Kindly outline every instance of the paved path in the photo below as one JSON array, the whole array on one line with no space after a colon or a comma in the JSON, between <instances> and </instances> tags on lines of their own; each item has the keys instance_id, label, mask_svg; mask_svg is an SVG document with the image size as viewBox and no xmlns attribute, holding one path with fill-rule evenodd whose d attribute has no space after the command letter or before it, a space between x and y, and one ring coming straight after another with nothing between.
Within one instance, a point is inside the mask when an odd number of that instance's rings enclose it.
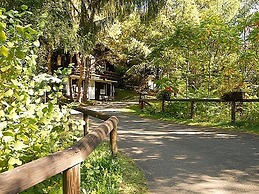
<instances>
[{"instance_id":1,"label":"paved path","mask_svg":"<svg viewBox=\"0 0 259 194\"><path fill-rule=\"evenodd\" d=\"M129 155L144 172L150 189L150 193L159 194L185 193L214 194L250 193L253 194L259 193L259 136L246 134L230 133L213 129L182 125L175 124L138 117L122 111L122 103L118 110L118 103L114 109L102 106L99 110L106 111L115 115L120 119L119 128L119 149Z\"/></svg>"}]
</instances>

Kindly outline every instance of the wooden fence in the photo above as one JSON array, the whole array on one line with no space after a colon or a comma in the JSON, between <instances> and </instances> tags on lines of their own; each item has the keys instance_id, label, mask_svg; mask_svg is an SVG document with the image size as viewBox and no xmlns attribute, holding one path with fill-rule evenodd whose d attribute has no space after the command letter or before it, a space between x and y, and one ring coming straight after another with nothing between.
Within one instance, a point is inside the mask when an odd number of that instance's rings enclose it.
<instances>
[{"instance_id":1,"label":"wooden fence","mask_svg":"<svg viewBox=\"0 0 259 194\"><path fill-rule=\"evenodd\" d=\"M63 194L80 194L80 163L84 161L97 146L110 134L110 140L112 155L116 157L117 151L117 130L118 120L116 117L107 115L97 112L93 111L81 106L82 107L75 107L75 109L83 113L86 124L84 128L84 132L85 136L71 147L62 151L57 152L53 154L33 161L13 169L9 171L4 172L0 174L0 194L15 194L23 191L53 176L63 172ZM105 121L99 126L93 130L89 131L89 115L100 119Z\"/></svg>"},{"instance_id":2,"label":"wooden fence","mask_svg":"<svg viewBox=\"0 0 259 194\"><path fill-rule=\"evenodd\" d=\"M193 118L194 114L194 111L195 103L200 102L219 102L217 103L226 102L231 104L230 114L231 112L231 122L235 122L236 120L236 114L237 106L237 102L259 102L259 99L251 99L233 100L224 100L217 98L204 98L200 99L196 98L191 99L187 98L189 99L176 99L162 100L162 111L164 111L165 103L167 101L173 102L174 101L183 102L187 102L191 103L190 110L190 118ZM150 102L154 102L159 100L155 99L139 99L140 108L143 109L145 105L146 104L150 104Z\"/></svg>"}]
</instances>

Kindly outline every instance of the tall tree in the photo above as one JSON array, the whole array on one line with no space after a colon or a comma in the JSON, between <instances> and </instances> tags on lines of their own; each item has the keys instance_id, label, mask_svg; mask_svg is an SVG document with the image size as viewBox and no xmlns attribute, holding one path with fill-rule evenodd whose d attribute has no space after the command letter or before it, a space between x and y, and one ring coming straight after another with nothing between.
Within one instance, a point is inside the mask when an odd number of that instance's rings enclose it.
<instances>
[{"instance_id":1,"label":"tall tree","mask_svg":"<svg viewBox=\"0 0 259 194\"><path fill-rule=\"evenodd\" d=\"M38 16L45 25L44 34L48 34L48 39L51 43L53 48L60 46L64 47L69 50L73 47L73 50L81 53L86 62L86 71L89 71L89 56L93 47L94 47L96 40L96 35L99 30L108 24L113 22L117 17L121 20L126 16L133 11L138 11L141 15L142 20L146 21L156 15L160 9L166 2L166 0L129 0L125 1L103 0L71 0L67 1L63 0L53 1L48 0L36 1L31 0L26 2L21 0L17 1L13 1L7 0L7 3L0 3L8 8L16 8L23 4L27 4L32 7L30 10L39 13ZM89 76L85 77L86 86L84 91L83 100L87 100ZM71 45L72 42L75 45ZM82 71L80 74L83 75Z\"/></svg>"}]
</instances>

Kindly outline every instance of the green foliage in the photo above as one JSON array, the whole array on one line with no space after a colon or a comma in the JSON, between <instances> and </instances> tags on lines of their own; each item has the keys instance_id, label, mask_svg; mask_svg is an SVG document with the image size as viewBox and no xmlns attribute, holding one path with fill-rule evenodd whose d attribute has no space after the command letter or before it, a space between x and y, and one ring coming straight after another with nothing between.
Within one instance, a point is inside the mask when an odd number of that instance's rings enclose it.
<instances>
[{"instance_id":1,"label":"green foliage","mask_svg":"<svg viewBox=\"0 0 259 194\"><path fill-rule=\"evenodd\" d=\"M112 50L113 54L109 59L118 65L123 65L126 72L132 76L134 81L141 83L148 74L159 68L157 75L161 78L161 85L166 84L165 76L175 96L198 97L219 97L225 92L232 89L238 84L242 84L251 96L255 97L259 95L258 42L258 12L251 13L251 8L258 6L258 2L254 0L248 1L231 0L221 1L186 0L164 1L100 1L94 4L89 4L85 1L26 1L27 5L20 7L24 1L8 1L0 2L0 6L6 6L7 10L14 8L23 12L0 10L0 91L0 101L1 105L0 114L0 170L4 171L26 162L68 146L77 139L78 131L74 131L70 139L66 139L70 133L68 126L69 108L57 106L57 102L61 95L62 85L57 76L51 77L45 74L39 74L40 67L45 65L45 57L47 52L58 47L63 47L67 50L89 52L97 39L105 44ZM208 122L228 122L229 115L227 104L205 104L197 103L195 109L195 120ZM187 119L190 110L186 103L166 103L165 112L161 114L161 104L157 104L144 110L148 114L158 113L160 117ZM258 113L258 104L244 104L242 115L237 119L257 124ZM49 40L45 48L39 48L38 35L42 35ZM49 193L43 185L30 193ZM61 181L58 177L50 180L54 188ZM94 174L98 178L100 169L93 167ZM137 7L141 11L127 15ZM152 18L152 20L143 24L143 18ZM97 165L106 166L108 160ZM56 189L54 193L60 193L60 185ZM116 175L112 181L121 180ZM90 9L83 9L83 4ZM95 32L100 32L97 38ZM150 17L157 14L156 18Z\"/></svg>"},{"instance_id":2,"label":"green foliage","mask_svg":"<svg viewBox=\"0 0 259 194\"><path fill-rule=\"evenodd\" d=\"M112 194L122 193L129 194L140 194L147 193L147 189L145 183L144 176L135 165L129 158L119 153L117 157L113 159L109 150L109 146L107 142L104 142L96 149L82 165L81 172L81 193L94 194L98 193L101 194L111 193Z\"/></svg>"},{"instance_id":3,"label":"green foliage","mask_svg":"<svg viewBox=\"0 0 259 194\"><path fill-rule=\"evenodd\" d=\"M137 100L139 99L139 94L136 92L132 90L124 89L122 89L116 88L115 96L115 100L118 101L122 101Z\"/></svg>"},{"instance_id":4,"label":"green foliage","mask_svg":"<svg viewBox=\"0 0 259 194\"><path fill-rule=\"evenodd\" d=\"M119 153L117 158L113 159L109 150L109 146L107 142L104 142L95 149L91 155L81 164L81 193L86 194L104 194L108 193L115 194L119 193L132 194L142 194L147 193L147 189L145 184L144 175L129 158ZM62 194L62 174L59 174L44 182L23 192L25 194L29 194L38 193L47 194L51 193L56 194Z\"/></svg>"},{"instance_id":5,"label":"green foliage","mask_svg":"<svg viewBox=\"0 0 259 194\"><path fill-rule=\"evenodd\" d=\"M186 103L173 102L171 103L165 102L165 107L164 112L161 111L162 109L161 103L159 102L155 103L152 103L151 106L147 105L143 111L146 115L152 115L156 117L154 118L163 118L182 119L187 119L189 116L188 104Z\"/></svg>"},{"instance_id":6,"label":"green foliage","mask_svg":"<svg viewBox=\"0 0 259 194\"><path fill-rule=\"evenodd\" d=\"M91 153L91 157L82 164L84 170L81 174L82 188L82 193L93 193L91 194L98 193L118 193L119 191L119 186L122 181L123 180L122 175L123 170L117 159L112 159L110 152L106 150L102 149L103 150L95 151L92 155Z\"/></svg>"},{"instance_id":7,"label":"green foliage","mask_svg":"<svg viewBox=\"0 0 259 194\"><path fill-rule=\"evenodd\" d=\"M226 24L216 15L208 15L198 24L192 24L180 23L175 26L174 32L169 35L154 48L153 52L150 56L150 60L156 58L159 65L164 71L166 76L174 82L180 94L184 91L185 95L190 96L197 95L210 96L219 95L221 91L220 90L219 83L225 86L230 83L239 81L238 76L234 76L231 78L226 78L225 73L228 69L234 69L237 58L236 54L240 37L235 27L230 27Z\"/></svg>"},{"instance_id":8,"label":"green foliage","mask_svg":"<svg viewBox=\"0 0 259 194\"><path fill-rule=\"evenodd\" d=\"M121 58L119 62L127 67L125 79L131 82L139 85L143 84L150 73L160 78L167 77L173 82L176 90L176 95L190 97L219 97L241 83L246 90L255 94L258 87L258 69L256 65L258 58L257 24L258 16L257 12L248 14L255 3L253 2L245 3L248 7L244 16L240 14L243 9L244 3L239 0L215 1L196 1L188 0L180 1L167 1L166 6L160 10L157 17L148 23L141 23L141 16L137 13L131 14L125 21L121 22L117 21L106 30L99 34L101 40L116 53L117 56ZM160 71L155 71L158 67Z\"/></svg>"},{"instance_id":9,"label":"green foliage","mask_svg":"<svg viewBox=\"0 0 259 194\"><path fill-rule=\"evenodd\" d=\"M36 17L40 20L37 23L38 28L42 31L42 34L47 41L48 47L50 44L53 49L58 48L63 48L67 51L79 51L79 41L80 37L77 36L78 27L76 22L74 22L69 14L70 11L68 5L62 0L57 1L46 1L42 6L39 11L35 13Z\"/></svg>"},{"instance_id":10,"label":"green foliage","mask_svg":"<svg viewBox=\"0 0 259 194\"><path fill-rule=\"evenodd\" d=\"M218 123L230 123L230 104L226 103L221 103L205 102L207 103L201 102L197 102L199 103L195 103L194 114L194 120L198 122ZM190 107L188 107L188 112L190 111Z\"/></svg>"},{"instance_id":11,"label":"green foliage","mask_svg":"<svg viewBox=\"0 0 259 194\"><path fill-rule=\"evenodd\" d=\"M61 194L63 193L62 182L62 174L59 174L55 176L38 184L37 185L26 190L20 193L23 194L36 194L34 193L41 194Z\"/></svg>"},{"instance_id":12,"label":"green foliage","mask_svg":"<svg viewBox=\"0 0 259 194\"><path fill-rule=\"evenodd\" d=\"M16 11L10 11L6 12L2 9L0 12L0 28L2 36L0 44L1 49L0 52L0 90L2 91L0 95L0 103L1 107L0 114L0 156L0 171L2 172L13 168L19 165L44 156L68 146L76 139L76 132L72 135L68 136L70 132L68 127L69 119L68 120L69 110L66 106L61 107L57 104L58 100L62 95L61 91L63 86L61 80L56 77L51 77L45 74L36 74L36 58L35 51L38 45L38 32L34 30L30 24L24 25L23 18L26 11L20 13Z\"/></svg>"},{"instance_id":13,"label":"green foliage","mask_svg":"<svg viewBox=\"0 0 259 194\"><path fill-rule=\"evenodd\" d=\"M134 110L135 114L149 117L157 119L167 120L179 123L188 124L203 125L223 128L228 129L255 133L259 134L259 115L258 113L259 103L243 103L237 105L236 122L234 123L231 122L231 116L230 112L231 106L229 103L199 102L195 102L194 114L194 118L190 119L190 102L166 102L165 105L164 112L162 112L161 102L151 103L152 106L146 105L144 109L140 110L138 106L132 106L128 109Z\"/></svg>"},{"instance_id":14,"label":"green foliage","mask_svg":"<svg viewBox=\"0 0 259 194\"><path fill-rule=\"evenodd\" d=\"M0 146L1 150L0 167L2 172L57 151L68 147L82 135L76 127L83 122L77 124L77 121L73 121L74 129L69 129L68 125L71 121L69 119L69 108L65 106L60 107L57 103L62 94L61 92L63 87L62 81L56 75L52 76L43 73L37 74L35 48L37 44L38 33L33 29L31 25L23 25L22 19L20 13L13 11L5 12L3 11L0 17L1 43L0 63L1 77L0 88L2 92L0 96L1 103L0 118ZM112 159L106 145L105 148L94 152L90 158L82 165L82 193L119 193L126 189L136 191L131 184L123 181L123 174L127 169L129 163L120 158ZM62 175L60 174L23 192L24 193L62 193ZM60 74L67 74L64 69ZM12 19L12 23L8 22Z\"/></svg>"},{"instance_id":15,"label":"green foliage","mask_svg":"<svg viewBox=\"0 0 259 194\"><path fill-rule=\"evenodd\" d=\"M239 113L240 117L239 121L243 121L243 125L247 126L251 125L249 126L257 127L258 129L259 123L259 112L258 114L259 104L257 103L244 103L242 107L240 108Z\"/></svg>"},{"instance_id":16,"label":"green foliage","mask_svg":"<svg viewBox=\"0 0 259 194\"><path fill-rule=\"evenodd\" d=\"M113 159L109 150L109 145L105 141L96 149L82 165L81 172L81 193L90 194L104 194L108 193L115 194L119 193L132 194L140 194L147 193L147 189L145 185L144 175L139 170L131 160L125 156L119 153L117 157Z\"/></svg>"}]
</instances>

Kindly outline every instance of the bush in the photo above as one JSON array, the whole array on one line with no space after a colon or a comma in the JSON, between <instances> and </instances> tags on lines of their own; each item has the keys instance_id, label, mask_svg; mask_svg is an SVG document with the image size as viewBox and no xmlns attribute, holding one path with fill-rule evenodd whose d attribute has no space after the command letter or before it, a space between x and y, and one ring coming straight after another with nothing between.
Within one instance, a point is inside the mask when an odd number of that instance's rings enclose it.
<instances>
[{"instance_id":1,"label":"bush","mask_svg":"<svg viewBox=\"0 0 259 194\"><path fill-rule=\"evenodd\" d=\"M39 33L33 29L30 24L24 25L22 18L27 12L10 11L6 12L4 9L0 9L0 90L2 91L0 95L0 142L0 173L15 167L57 151L72 144L77 138L77 132L72 134L68 126L70 110L67 106L59 106L57 102L62 95L62 81L55 76L50 76L43 73L40 74L36 73L37 68L35 51L37 50L39 45L38 38Z\"/></svg>"},{"instance_id":2,"label":"bush","mask_svg":"<svg viewBox=\"0 0 259 194\"><path fill-rule=\"evenodd\" d=\"M7 11L0 9L0 90L3 91L0 95L0 142L0 172L6 171L28 162L47 155L70 146L82 136L82 131L78 129L85 122L73 121L73 129L68 128L70 121L70 108L66 106L59 106L58 101L62 94L62 81L56 75L52 76L42 73L38 73L35 53L39 45L38 38L39 33L34 30L31 25L25 25L21 18L27 12ZM82 164L82 193L119 193L123 170L121 160L112 160L109 151L100 150L93 153L89 159ZM59 174L23 192L28 194L37 193L55 194L62 193L62 174Z\"/></svg>"},{"instance_id":3,"label":"bush","mask_svg":"<svg viewBox=\"0 0 259 194\"><path fill-rule=\"evenodd\" d=\"M253 102L255 103L244 103L242 106L242 107L239 112L241 122L242 121L246 121L246 123L249 123L254 126L258 126L259 124L259 111L258 113L259 107L259 103L257 102Z\"/></svg>"},{"instance_id":4,"label":"bush","mask_svg":"<svg viewBox=\"0 0 259 194\"><path fill-rule=\"evenodd\" d=\"M201 102L197 102L195 103L194 112L194 116L193 120L200 122L207 122L216 123L229 122L230 120L230 105L226 103L217 103L205 102L207 103ZM145 106L145 108L143 112L150 115L157 115L158 117L185 120L190 120L190 102L179 102L175 101L173 102L169 102L165 101L165 107L163 113L162 111L161 102L151 104L153 105L151 106Z\"/></svg>"},{"instance_id":5,"label":"bush","mask_svg":"<svg viewBox=\"0 0 259 194\"><path fill-rule=\"evenodd\" d=\"M177 102L168 102L170 103L165 103L165 108L164 113L168 114L167 115L167 116L175 118L179 118L183 119L191 117L190 116L190 111L189 111L190 109L188 105L189 105L189 103Z\"/></svg>"}]
</instances>

